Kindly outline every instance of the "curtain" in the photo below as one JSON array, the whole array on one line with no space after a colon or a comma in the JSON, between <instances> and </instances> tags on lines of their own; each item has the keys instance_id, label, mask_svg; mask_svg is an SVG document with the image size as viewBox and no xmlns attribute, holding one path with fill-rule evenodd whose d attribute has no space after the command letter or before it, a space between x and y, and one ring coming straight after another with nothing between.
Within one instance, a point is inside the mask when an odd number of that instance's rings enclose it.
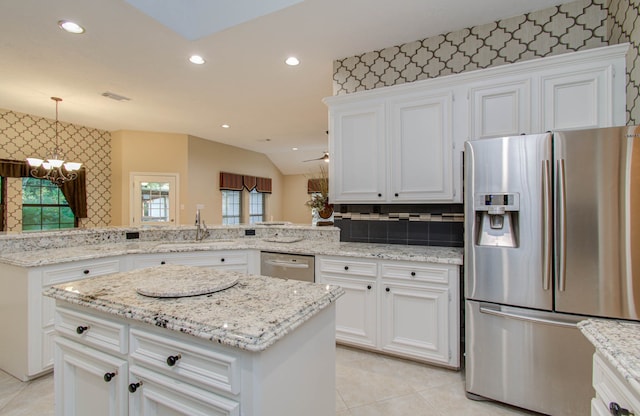
<instances>
[{"instance_id":1,"label":"curtain","mask_svg":"<svg viewBox=\"0 0 640 416\"><path fill-rule=\"evenodd\" d=\"M264 193L272 193L272 179L259 177L248 175L243 175L224 172L220 172L220 190L241 190L245 188L249 191L255 189L259 192Z\"/></svg>"},{"instance_id":2,"label":"curtain","mask_svg":"<svg viewBox=\"0 0 640 416\"><path fill-rule=\"evenodd\" d=\"M60 188L68 203L70 208L76 217L81 218L87 218L86 179L86 172L83 166L77 173L78 177L74 180L64 183ZM31 177L30 172L31 168L28 166L26 161L22 161L5 159L0 159L0 176L5 177L12 177L16 178L25 177Z\"/></svg>"},{"instance_id":3,"label":"curtain","mask_svg":"<svg viewBox=\"0 0 640 416\"><path fill-rule=\"evenodd\" d=\"M224 172L220 172L220 190L242 190L243 186L243 179L242 175Z\"/></svg>"}]
</instances>

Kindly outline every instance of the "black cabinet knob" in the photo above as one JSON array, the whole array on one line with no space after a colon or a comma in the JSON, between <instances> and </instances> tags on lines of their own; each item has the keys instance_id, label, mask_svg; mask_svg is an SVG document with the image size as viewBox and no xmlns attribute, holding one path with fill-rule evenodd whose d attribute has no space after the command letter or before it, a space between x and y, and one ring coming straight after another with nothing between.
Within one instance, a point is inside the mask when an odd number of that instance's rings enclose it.
<instances>
[{"instance_id":1,"label":"black cabinet knob","mask_svg":"<svg viewBox=\"0 0 640 416\"><path fill-rule=\"evenodd\" d=\"M225 258L221 258L220 262L221 260L221 262L225 262Z\"/></svg>"},{"instance_id":2,"label":"black cabinet knob","mask_svg":"<svg viewBox=\"0 0 640 416\"><path fill-rule=\"evenodd\" d=\"M622 408L619 404L615 402L611 402L609 405L610 414L616 416L631 416L635 414L631 412L628 409Z\"/></svg>"},{"instance_id":3,"label":"black cabinet knob","mask_svg":"<svg viewBox=\"0 0 640 416\"><path fill-rule=\"evenodd\" d=\"M382 197L382 194L380 193L378 193L378 197Z\"/></svg>"},{"instance_id":4,"label":"black cabinet knob","mask_svg":"<svg viewBox=\"0 0 640 416\"><path fill-rule=\"evenodd\" d=\"M133 383L129 384L128 389L129 392L131 393L135 393L138 388L144 383L141 382L137 382L139 383Z\"/></svg>"},{"instance_id":5,"label":"black cabinet knob","mask_svg":"<svg viewBox=\"0 0 640 416\"><path fill-rule=\"evenodd\" d=\"M385 290L386 292L390 292L390 288L388 286Z\"/></svg>"},{"instance_id":6,"label":"black cabinet knob","mask_svg":"<svg viewBox=\"0 0 640 416\"><path fill-rule=\"evenodd\" d=\"M397 193L395 193L394 196L397 197L400 195Z\"/></svg>"},{"instance_id":7,"label":"black cabinet knob","mask_svg":"<svg viewBox=\"0 0 640 416\"><path fill-rule=\"evenodd\" d=\"M86 269L82 271L84 272L83 273L86 275L88 275L90 272L90 270Z\"/></svg>"},{"instance_id":8,"label":"black cabinet knob","mask_svg":"<svg viewBox=\"0 0 640 416\"><path fill-rule=\"evenodd\" d=\"M76 329L76 333L78 334L82 334L90 328L87 326L78 326Z\"/></svg>"},{"instance_id":9,"label":"black cabinet knob","mask_svg":"<svg viewBox=\"0 0 640 416\"><path fill-rule=\"evenodd\" d=\"M161 265L165 265L167 263L165 261L161 261L160 263Z\"/></svg>"},{"instance_id":10,"label":"black cabinet knob","mask_svg":"<svg viewBox=\"0 0 640 416\"><path fill-rule=\"evenodd\" d=\"M344 270L346 271L349 270L349 266L344 266Z\"/></svg>"},{"instance_id":11,"label":"black cabinet knob","mask_svg":"<svg viewBox=\"0 0 640 416\"><path fill-rule=\"evenodd\" d=\"M118 373L112 372L110 373L105 373L103 377L104 381L106 382L110 382L112 379Z\"/></svg>"},{"instance_id":12,"label":"black cabinet knob","mask_svg":"<svg viewBox=\"0 0 640 416\"><path fill-rule=\"evenodd\" d=\"M372 288L371 284L370 286L369 284L367 287L368 290L371 290Z\"/></svg>"},{"instance_id":13,"label":"black cabinet knob","mask_svg":"<svg viewBox=\"0 0 640 416\"><path fill-rule=\"evenodd\" d=\"M411 274L412 277L416 276L416 273L412 271Z\"/></svg>"},{"instance_id":14,"label":"black cabinet knob","mask_svg":"<svg viewBox=\"0 0 640 416\"><path fill-rule=\"evenodd\" d=\"M168 366L174 366L179 359L181 359L181 354L176 354L178 355L167 357L166 362Z\"/></svg>"}]
</instances>

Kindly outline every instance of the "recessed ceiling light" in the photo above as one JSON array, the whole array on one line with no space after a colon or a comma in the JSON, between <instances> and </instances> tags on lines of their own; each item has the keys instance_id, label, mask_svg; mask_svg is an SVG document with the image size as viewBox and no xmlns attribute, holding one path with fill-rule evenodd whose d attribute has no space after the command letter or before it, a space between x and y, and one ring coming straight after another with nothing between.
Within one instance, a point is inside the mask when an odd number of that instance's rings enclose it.
<instances>
[{"instance_id":1,"label":"recessed ceiling light","mask_svg":"<svg viewBox=\"0 0 640 416\"><path fill-rule=\"evenodd\" d=\"M291 56L292 57L288 57L285 61L286 64L290 66L295 66L299 65L300 61L295 57Z\"/></svg>"},{"instance_id":2,"label":"recessed ceiling light","mask_svg":"<svg viewBox=\"0 0 640 416\"><path fill-rule=\"evenodd\" d=\"M226 129L230 128L230 125L226 124L222 124L221 127Z\"/></svg>"},{"instance_id":3,"label":"recessed ceiling light","mask_svg":"<svg viewBox=\"0 0 640 416\"><path fill-rule=\"evenodd\" d=\"M84 28L78 24L74 22L66 20L62 20L58 21L58 26L62 29L70 33L77 34L81 34L85 32Z\"/></svg>"},{"instance_id":4,"label":"recessed ceiling light","mask_svg":"<svg viewBox=\"0 0 640 416\"><path fill-rule=\"evenodd\" d=\"M295 151L300 150L296 147L292 147L292 150Z\"/></svg>"},{"instance_id":5,"label":"recessed ceiling light","mask_svg":"<svg viewBox=\"0 0 640 416\"><path fill-rule=\"evenodd\" d=\"M206 62L204 58L202 56L198 55L192 55L189 59L190 62L194 64L201 65L205 63Z\"/></svg>"}]
</instances>

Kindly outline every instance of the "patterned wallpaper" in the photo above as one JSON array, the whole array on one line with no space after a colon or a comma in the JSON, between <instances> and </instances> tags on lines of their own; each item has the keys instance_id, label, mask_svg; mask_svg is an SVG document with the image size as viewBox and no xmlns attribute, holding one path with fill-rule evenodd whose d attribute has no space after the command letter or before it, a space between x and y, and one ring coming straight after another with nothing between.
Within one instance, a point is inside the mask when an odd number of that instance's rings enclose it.
<instances>
[{"instance_id":1,"label":"patterned wallpaper","mask_svg":"<svg viewBox=\"0 0 640 416\"><path fill-rule=\"evenodd\" d=\"M634 125L640 124L640 0L609 0L609 7L608 32L609 43L613 44L629 42L631 45L627 55L627 124Z\"/></svg>"},{"instance_id":2,"label":"patterned wallpaper","mask_svg":"<svg viewBox=\"0 0 640 416\"><path fill-rule=\"evenodd\" d=\"M59 143L67 160L82 162L86 170L87 178L87 200L88 218L80 220L80 227L103 227L111 224L111 134L107 131L61 122L59 128ZM55 135L55 120L6 110L0 109L0 158L22 160L29 156L39 156L44 157L52 145ZM8 181L7 231L21 231L21 204L15 202L21 200L20 194L21 188L20 181Z\"/></svg>"},{"instance_id":3,"label":"patterned wallpaper","mask_svg":"<svg viewBox=\"0 0 640 416\"><path fill-rule=\"evenodd\" d=\"M640 42L640 20L638 14L640 0L580 0L573 2L478 26L444 34L335 61L333 85L334 95L345 94L479 69L623 42L633 42L627 65L627 119L630 124L640 123L640 60L637 55Z\"/></svg>"}]
</instances>

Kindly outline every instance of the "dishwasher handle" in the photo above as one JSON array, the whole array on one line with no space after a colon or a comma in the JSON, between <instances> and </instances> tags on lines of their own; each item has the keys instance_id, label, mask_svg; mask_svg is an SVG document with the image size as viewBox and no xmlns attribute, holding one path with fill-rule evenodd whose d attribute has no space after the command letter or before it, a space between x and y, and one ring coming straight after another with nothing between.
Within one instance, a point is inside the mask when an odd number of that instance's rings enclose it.
<instances>
[{"instance_id":1,"label":"dishwasher handle","mask_svg":"<svg viewBox=\"0 0 640 416\"><path fill-rule=\"evenodd\" d=\"M284 260L270 259L265 261L266 264L277 267L287 267L292 268L307 269L309 268L309 264L305 263L301 263L290 261Z\"/></svg>"}]
</instances>

